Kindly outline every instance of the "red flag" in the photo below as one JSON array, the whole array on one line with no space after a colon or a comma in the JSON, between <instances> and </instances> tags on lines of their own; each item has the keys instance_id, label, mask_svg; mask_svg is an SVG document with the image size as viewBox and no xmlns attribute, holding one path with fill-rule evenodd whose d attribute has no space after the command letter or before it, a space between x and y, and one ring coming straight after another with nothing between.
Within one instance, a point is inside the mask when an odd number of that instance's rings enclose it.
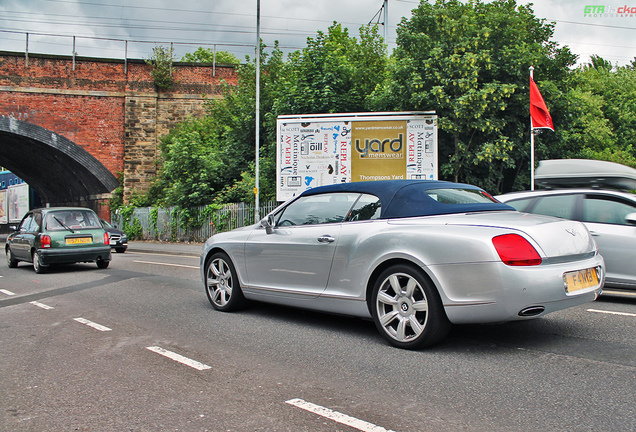
<instances>
[{"instance_id":1,"label":"red flag","mask_svg":"<svg viewBox=\"0 0 636 432\"><path fill-rule=\"evenodd\" d=\"M530 77L530 111L532 126L533 129L549 129L554 131L554 129L551 117L543 98L536 85L532 77Z\"/></svg>"}]
</instances>

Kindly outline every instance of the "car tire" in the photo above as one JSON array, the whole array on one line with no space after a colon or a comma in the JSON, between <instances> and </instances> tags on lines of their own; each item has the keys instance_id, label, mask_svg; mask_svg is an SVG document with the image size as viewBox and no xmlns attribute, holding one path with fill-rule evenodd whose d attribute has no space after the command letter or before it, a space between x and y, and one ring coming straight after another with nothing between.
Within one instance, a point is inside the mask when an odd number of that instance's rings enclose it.
<instances>
[{"instance_id":1,"label":"car tire","mask_svg":"<svg viewBox=\"0 0 636 432\"><path fill-rule=\"evenodd\" d=\"M207 260L205 268L205 285L207 297L214 309L221 311L228 312L237 310L241 308L245 305L246 301L238 281L237 273L233 264L228 255L222 252L217 252Z\"/></svg>"},{"instance_id":2,"label":"car tire","mask_svg":"<svg viewBox=\"0 0 636 432\"><path fill-rule=\"evenodd\" d=\"M43 266L41 262L41 257L39 252L37 251L33 251L32 256L33 265L35 273L40 274L46 273L46 266Z\"/></svg>"},{"instance_id":3,"label":"car tire","mask_svg":"<svg viewBox=\"0 0 636 432\"><path fill-rule=\"evenodd\" d=\"M97 267L100 269L106 269L109 265L110 261L106 261L101 259L98 259L96 262Z\"/></svg>"},{"instance_id":4,"label":"car tire","mask_svg":"<svg viewBox=\"0 0 636 432\"><path fill-rule=\"evenodd\" d=\"M118 248L115 248L116 253L124 253L126 250L126 248L122 247Z\"/></svg>"},{"instance_id":5,"label":"car tire","mask_svg":"<svg viewBox=\"0 0 636 432\"><path fill-rule=\"evenodd\" d=\"M7 247L6 250L6 254L7 264L9 268L16 268L18 265L18 261L14 259L10 247Z\"/></svg>"},{"instance_id":6,"label":"car tire","mask_svg":"<svg viewBox=\"0 0 636 432\"><path fill-rule=\"evenodd\" d=\"M396 264L383 271L377 279L373 287L371 309L373 318L377 328L383 337L393 346L405 349L417 349L432 345L442 340L449 332L451 325L446 315L438 292L423 271L411 265L405 264Z\"/></svg>"}]
</instances>

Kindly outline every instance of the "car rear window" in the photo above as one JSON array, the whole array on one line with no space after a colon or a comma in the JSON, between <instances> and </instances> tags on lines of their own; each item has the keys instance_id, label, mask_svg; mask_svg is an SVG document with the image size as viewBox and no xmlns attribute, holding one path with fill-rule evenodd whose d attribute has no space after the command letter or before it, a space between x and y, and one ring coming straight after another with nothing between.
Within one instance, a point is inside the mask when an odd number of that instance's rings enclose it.
<instances>
[{"instance_id":1,"label":"car rear window","mask_svg":"<svg viewBox=\"0 0 636 432\"><path fill-rule=\"evenodd\" d=\"M426 192L430 197L439 202L445 204L463 204L486 203L497 203L499 202L483 191L472 189L458 189L454 188L452 189L428 189Z\"/></svg>"},{"instance_id":2,"label":"car rear window","mask_svg":"<svg viewBox=\"0 0 636 432\"><path fill-rule=\"evenodd\" d=\"M101 228L101 225L95 213L89 210L61 210L48 213L46 217L46 230L53 230L76 229L91 228Z\"/></svg>"}]
</instances>

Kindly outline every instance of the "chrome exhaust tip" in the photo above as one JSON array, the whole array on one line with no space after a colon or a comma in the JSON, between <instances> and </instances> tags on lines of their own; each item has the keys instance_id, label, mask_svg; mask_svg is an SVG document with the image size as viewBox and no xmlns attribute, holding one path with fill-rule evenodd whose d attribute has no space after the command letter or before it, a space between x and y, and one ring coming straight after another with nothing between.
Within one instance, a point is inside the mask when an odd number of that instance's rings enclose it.
<instances>
[{"instance_id":1,"label":"chrome exhaust tip","mask_svg":"<svg viewBox=\"0 0 636 432\"><path fill-rule=\"evenodd\" d=\"M545 307L543 306L533 306L522 309L518 314L518 315L522 317L531 317L539 315L545 311Z\"/></svg>"}]
</instances>

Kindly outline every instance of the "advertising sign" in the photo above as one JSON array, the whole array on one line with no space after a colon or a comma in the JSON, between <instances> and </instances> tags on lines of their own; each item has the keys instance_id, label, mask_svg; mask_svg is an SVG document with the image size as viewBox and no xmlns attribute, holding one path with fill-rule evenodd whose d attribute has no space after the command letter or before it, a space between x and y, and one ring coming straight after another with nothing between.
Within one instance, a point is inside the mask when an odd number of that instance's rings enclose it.
<instances>
[{"instance_id":1,"label":"advertising sign","mask_svg":"<svg viewBox=\"0 0 636 432\"><path fill-rule=\"evenodd\" d=\"M7 190L7 199L9 223L15 223L20 222L22 218L29 210L29 187L27 183L17 185L9 186Z\"/></svg>"},{"instance_id":2,"label":"advertising sign","mask_svg":"<svg viewBox=\"0 0 636 432\"><path fill-rule=\"evenodd\" d=\"M394 179L437 179L437 117L434 112L398 112L394 113L367 113L293 116L279 116L277 120L277 201L285 201L310 188L337 183Z\"/></svg>"},{"instance_id":3,"label":"advertising sign","mask_svg":"<svg viewBox=\"0 0 636 432\"><path fill-rule=\"evenodd\" d=\"M0 224L7 224L8 222L8 216L7 195L7 191L5 190L0 190Z\"/></svg>"}]
</instances>

